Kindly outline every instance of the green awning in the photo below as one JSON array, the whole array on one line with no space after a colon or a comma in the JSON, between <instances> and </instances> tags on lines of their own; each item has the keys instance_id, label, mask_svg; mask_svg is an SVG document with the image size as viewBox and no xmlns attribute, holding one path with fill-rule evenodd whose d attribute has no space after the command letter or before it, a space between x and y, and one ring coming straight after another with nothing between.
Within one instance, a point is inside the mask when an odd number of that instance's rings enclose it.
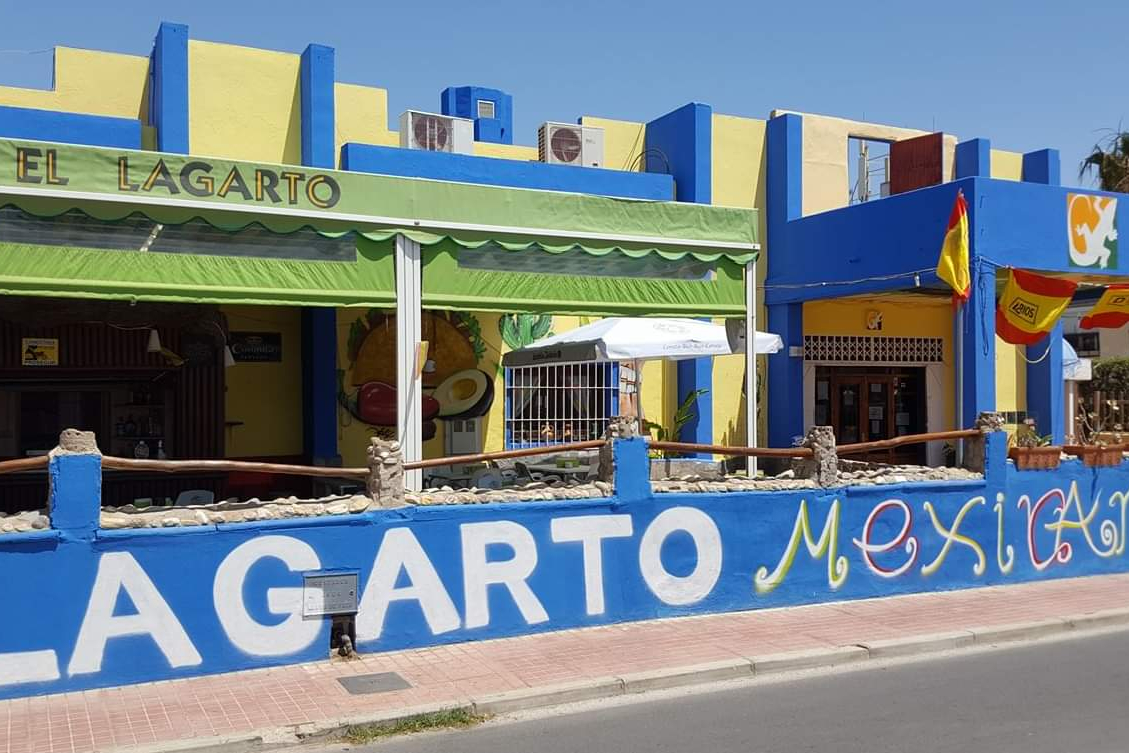
<instances>
[{"instance_id":1,"label":"green awning","mask_svg":"<svg viewBox=\"0 0 1129 753\"><path fill-rule=\"evenodd\" d=\"M439 308L599 314L736 315L744 311L740 267L758 254L757 216L754 210L670 202L652 202L155 153L0 139L0 224L19 213L31 231L0 233L0 293L187 302L394 306L395 299L393 237L402 233L424 245L424 306ZM320 239L336 239L331 254L301 256L301 247L320 245ZM40 237L34 221L54 223Z\"/></svg>"},{"instance_id":2,"label":"green awning","mask_svg":"<svg viewBox=\"0 0 1129 753\"><path fill-rule=\"evenodd\" d=\"M428 308L509 312L533 312L598 316L739 316L744 314L745 298L742 266L724 257L708 265L704 275L699 269L676 260L653 260L643 274L615 275L595 274L590 270L602 263L586 255L568 254L565 249L553 249L553 254L536 257L537 271L501 271L505 267L520 267L516 264L505 265L496 252L489 266L476 264L473 258L484 247L470 248L448 241L423 248L423 305ZM529 257L528 251L504 251L500 253Z\"/></svg>"},{"instance_id":3,"label":"green awning","mask_svg":"<svg viewBox=\"0 0 1129 753\"><path fill-rule=\"evenodd\" d=\"M113 250L29 244L0 243L0 294L200 303L283 304L303 306L351 306L393 307L395 303L394 260L391 241L377 242L358 237L354 262L331 262Z\"/></svg>"},{"instance_id":4,"label":"green awning","mask_svg":"<svg viewBox=\"0 0 1129 753\"><path fill-rule=\"evenodd\" d=\"M179 224L198 217L221 229L236 230L256 223L278 234L308 227L329 235L355 230L376 241L404 232L427 246L448 239L472 245L486 236L508 236L508 242L529 244L545 238L550 245L563 241L580 248L600 250L620 244L632 245L637 254L656 252L667 258L693 257L706 262L724 256L740 265L752 259L758 247L756 210L685 203L630 200L559 192L509 188L148 152L0 139L0 199L38 215L78 208L90 216L106 220L120 219L138 212L159 223ZM60 199L64 202L35 202L36 197Z\"/></svg>"}]
</instances>

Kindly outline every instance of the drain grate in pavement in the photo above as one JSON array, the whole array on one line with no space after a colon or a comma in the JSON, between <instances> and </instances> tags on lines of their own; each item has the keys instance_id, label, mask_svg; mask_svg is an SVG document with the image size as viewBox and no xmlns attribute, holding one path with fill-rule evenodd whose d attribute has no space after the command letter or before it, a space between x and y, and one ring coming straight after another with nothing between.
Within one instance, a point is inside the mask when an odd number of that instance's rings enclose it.
<instances>
[{"instance_id":1,"label":"drain grate in pavement","mask_svg":"<svg viewBox=\"0 0 1129 753\"><path fill-rule=\"evenodd\" d=\"M396 672L385 672L372 674L351 676L338 678L338 680L350 694L357 695L387 692L408 689L412 685Z\"/></svg>"}]
</instances>

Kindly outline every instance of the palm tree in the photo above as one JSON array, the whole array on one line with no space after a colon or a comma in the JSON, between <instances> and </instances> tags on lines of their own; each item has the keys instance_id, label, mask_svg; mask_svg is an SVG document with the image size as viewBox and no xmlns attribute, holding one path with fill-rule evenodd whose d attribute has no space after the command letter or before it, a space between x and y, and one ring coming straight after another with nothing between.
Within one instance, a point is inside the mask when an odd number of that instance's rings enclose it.
<instances>
[{"instance_id":1,"label":"palm tree","mask_svg":"<svg viewBox=\"0 0 1129 753\"><path fill-rule=\"evenodd\" d=\"M1079 177L1087 176L1093 169L1097 171L1100 189L1117 192L1129 192L1129 131L1119 130L1113 132L1104 140L1095 145L1091 154L1081 162Z\"/></svg>"}]
</instances>

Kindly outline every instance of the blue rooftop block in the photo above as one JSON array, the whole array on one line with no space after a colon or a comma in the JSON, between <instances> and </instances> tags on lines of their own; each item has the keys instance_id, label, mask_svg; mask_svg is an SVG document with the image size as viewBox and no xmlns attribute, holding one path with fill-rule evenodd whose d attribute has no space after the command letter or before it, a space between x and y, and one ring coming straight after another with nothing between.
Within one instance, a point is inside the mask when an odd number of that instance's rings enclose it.
<instances>
[{"instance_id":1,"label":"blue rooftop block","mask_svg":"<svg viewBox=\"0 0 1129 753\"><path fill-rule=\"evenodd\" d=\"M118 148L141 148L141 124L139 120L15 107L0 106L0 137Z\"/></svg>"},{"instance_id":2,"label":"blue rooftop block","mask_svg":"<svg viewBox=\"0 0 1129 753\"><path fill-rule=\"evenodd\" d=\"M535 161L512 160L353 143L342 146L341 169L403 177L412 177L487 185L558 191L625 198L668 201L674 199L674 181L670 175L542 163Z\"/></svg>"}]
</instances>

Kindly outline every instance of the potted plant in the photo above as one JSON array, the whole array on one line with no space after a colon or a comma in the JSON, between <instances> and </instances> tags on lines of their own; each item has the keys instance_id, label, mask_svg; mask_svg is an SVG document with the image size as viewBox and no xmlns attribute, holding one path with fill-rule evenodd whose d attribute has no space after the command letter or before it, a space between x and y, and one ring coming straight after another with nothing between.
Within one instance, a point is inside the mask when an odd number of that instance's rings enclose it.
<instances>
[{"instance_id":1,"label":"potted plant","mask_svg":"<svg viewBox=\"0 0 1129 753\"><path fill-rule=\"evenodd\" d=\"M1087 467L1105 467L1118 466L1122 461L1125 448L1122 435L1122 425L1114 422L1107 431L1106 424L1110 417L1117 417L1120 410L1119 401L1106 400L1108 409L1106 417L1099 419L1095 412L1087 411L1083 399L1078 399L1078 438L1081 444L1069 444L1064 446L1064 452L1079 457Z\"/></svg>"},{"instance_id":2,"label":"potted plant","mask_svg":"<svg viewBox=\"0 0 1129 753\"><path fill-rule=\"evenodd\" d=\"M1027 418L1012 437L1012 443L1008 451L1008 457L1014 462L1017 469L1022 470L1054 469L1060 466L1062 447L1052 445L1050 435L1038 435L1034 419Z\"/></svg>"}]
</instances>

